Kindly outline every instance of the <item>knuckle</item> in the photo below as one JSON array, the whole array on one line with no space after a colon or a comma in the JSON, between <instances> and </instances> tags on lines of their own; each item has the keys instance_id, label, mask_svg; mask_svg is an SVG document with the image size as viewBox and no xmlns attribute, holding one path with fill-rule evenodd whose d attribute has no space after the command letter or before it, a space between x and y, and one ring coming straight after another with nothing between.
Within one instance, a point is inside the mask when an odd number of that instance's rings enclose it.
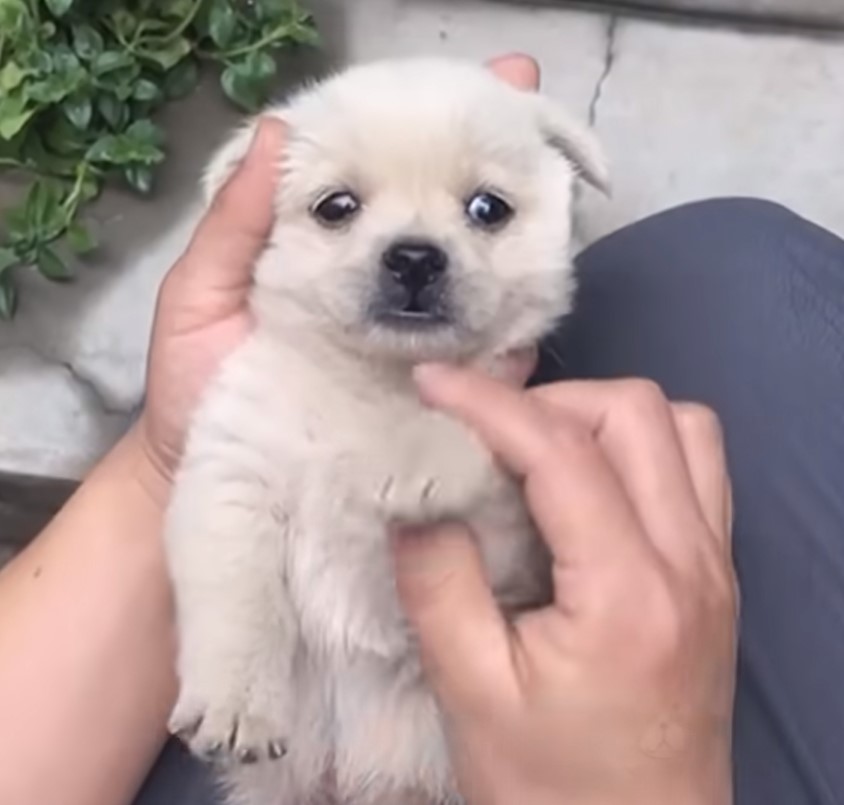
<instances>
[{"instance_id":1,"label":"knuckle","mask_svg":"<svg viewBox=\"0 0 844 805\"><path fill-rule=\"evenodd\" d=\"M713 444L723 444L723 431L720 419L714 410L705 405L697 403L678 403L673 406L674 413L678 428L690 435Z\"/></svg>"},{"instance_id":2,"label":"knuckle","mask_svg":"<svg viewBox=\"0 0 844 805\"><path fill-rule=\"evenodd\" d=\"M619 381L619 398L629 413L638 416L652 416L661 414L668 408L668 402L660 386L654 381L643 378L634 378L626 380Z\"/></svg>"}]
</instances>

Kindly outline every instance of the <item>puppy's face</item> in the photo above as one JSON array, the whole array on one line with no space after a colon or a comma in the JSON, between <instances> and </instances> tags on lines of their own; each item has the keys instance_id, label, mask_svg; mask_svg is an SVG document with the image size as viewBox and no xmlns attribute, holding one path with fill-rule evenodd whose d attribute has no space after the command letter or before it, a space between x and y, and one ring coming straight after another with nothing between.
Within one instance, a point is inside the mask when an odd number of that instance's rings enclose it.
<instances>
[{"instance_id":1,"label":"puppy's face","mask_svg":"<svg viewBox=\"0 0 844 805\"><path fill-rule=\"evenodd\" d=\"M569 253L571 187L578 171L597 184L605 182L602 158L589 133L577 127L549 100L510 88L481 67L442 60L407 60L365 66L350 71L300 96L279 113L290 125L273 246L257 266L255 304L260 319L312 330L368 354L410 359L461 359L480 353L499 352L535 341L568 309L572 283Z\"/></svg>"}]
</instances>

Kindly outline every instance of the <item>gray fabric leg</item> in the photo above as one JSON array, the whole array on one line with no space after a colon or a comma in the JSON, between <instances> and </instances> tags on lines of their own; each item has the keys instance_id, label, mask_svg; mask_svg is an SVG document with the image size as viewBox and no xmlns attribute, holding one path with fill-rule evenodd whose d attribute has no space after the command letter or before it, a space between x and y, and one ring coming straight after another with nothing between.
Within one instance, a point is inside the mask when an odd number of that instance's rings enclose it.
<instances>
[{"instance_id":1,"label":"gray fabric leg","mask_svg":"<svg viewBox=\"0 0 844 805\"><path fill-rule=\"evenodd\" d=\"M743 592L739 685L735 725L737 805L841 805L844 801L844 242L776 205L744 198L694 204L663 213L619 232L591 247L579 260L581 287L576 311L544 353L539 378L643 376L657 380L673 398L704 401L719 411L725 425L736 503L735 554Z\"/></svg>"},{"instance_id":2,"label":"gray fabric leg","mask_svg":"<svg viewBox=\"0 0 844 805\"><path fill-rule=\"evenodd\" d=\"M133 805L220 805L223 801L215 789L209 770L186 751L175 739L171 739L168 743Z\"/></svg>"}]
</instances>

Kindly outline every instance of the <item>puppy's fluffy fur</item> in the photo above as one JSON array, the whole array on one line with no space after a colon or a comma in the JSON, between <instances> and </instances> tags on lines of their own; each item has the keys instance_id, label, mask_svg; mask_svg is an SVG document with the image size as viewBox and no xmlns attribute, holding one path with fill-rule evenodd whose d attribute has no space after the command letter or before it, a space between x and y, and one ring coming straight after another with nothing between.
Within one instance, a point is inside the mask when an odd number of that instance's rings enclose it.
<instances>
[{"instance_id":1,"label":"puppy's fluffy fur","mask_svg":"<svg viewBox=\"0 0 844 805\"><path fill-rule=\"evenodd\" d=\"M436 359L496 368L496 357L540 339L570 306L572 275L568 253L572 186L578 173L597 186L606 185L605 165L593 136L546 98L510 88L480 66L427 58L356 67L268 111L289 123L273 237L257 265L251 300L256 328L222 367L195 416L167 520L166 541L178 610L180 694L171 728L186 735L193 751L220 759L235 802L251 805L457 803L437 708L422 680L412 640L396 600L386 527L392 521L419 523L455 516L473 525L495 594L508 611L536 604L547 594L546 562L515 487L471 432L419 403L410 375L415 362ZM398 242L432 247L441 259L432 317L399 310L385 285L385 253ZM207 192L212 197L246 154L254 123L222 149L208 171ZM472 217L471 199L492 192L513 212L489 225ZM360 205L331 226L315 212L326 196L347 193Z\"/></svg>"}]
</instances>

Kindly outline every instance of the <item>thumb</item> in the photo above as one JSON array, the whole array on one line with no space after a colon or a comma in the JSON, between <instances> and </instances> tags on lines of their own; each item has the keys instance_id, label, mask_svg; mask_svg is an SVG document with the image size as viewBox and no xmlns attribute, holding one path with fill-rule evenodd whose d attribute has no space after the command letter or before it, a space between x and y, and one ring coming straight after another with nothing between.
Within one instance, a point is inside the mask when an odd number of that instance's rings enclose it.
<instances>
[{"instance_id":1,"label":"thumb","mask_svg":"<svg viewBox=\"0 0 844 805\"><path fill-rule=\"evenodd\" d=\"M275 200L286 131L284 122L266 116L259 121L249 150L242 163L218 193L199 225L186 252L171 272L208 290L225 292L245 298L250 282L253 265L264 249L275 219Z\"/></svg>"},{"instance_id":2,"label":"thumb","mask_svg":"<svg viewBox=\"0 0 844 805\"><path fill-rule=\"evenodd\" d=\"M399 532L394 540L397 589L402 606L417 636L423 663L430 683L447 710L458 711L480 704L498 701L517 685L512 665L509 630L488 586L482 559L474 539L466 527L458 524L445 524Z\"/></svg>"}]
</instances>

